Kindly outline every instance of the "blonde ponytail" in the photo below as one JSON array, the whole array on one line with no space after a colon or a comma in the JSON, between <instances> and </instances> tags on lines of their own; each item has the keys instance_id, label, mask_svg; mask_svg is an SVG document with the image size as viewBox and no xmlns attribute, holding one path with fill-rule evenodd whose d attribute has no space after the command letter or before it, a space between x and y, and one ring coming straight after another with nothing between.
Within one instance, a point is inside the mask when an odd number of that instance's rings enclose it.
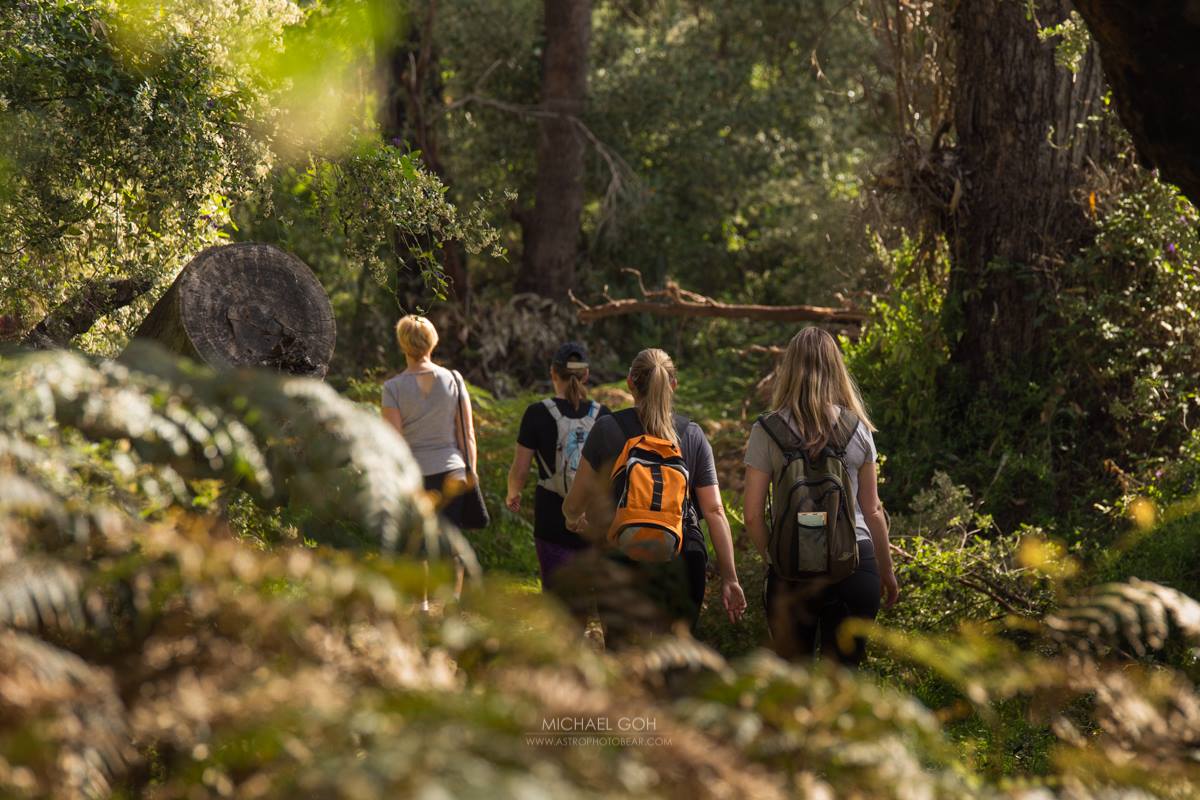
<instances>
[{"instance_id":1,"label":"blonde ponytail","mask_svg":"<svg viewBox=\"0 0 1200 800\"><path fill-rule=\"evenodd\" d=\"M631 363L629 375L635 394L635 406L639 420L647 434L679 444L673 417L673 400L676 369L669 355L661 349L652 348L641 351Z\"/></svg>"}]
</instances>

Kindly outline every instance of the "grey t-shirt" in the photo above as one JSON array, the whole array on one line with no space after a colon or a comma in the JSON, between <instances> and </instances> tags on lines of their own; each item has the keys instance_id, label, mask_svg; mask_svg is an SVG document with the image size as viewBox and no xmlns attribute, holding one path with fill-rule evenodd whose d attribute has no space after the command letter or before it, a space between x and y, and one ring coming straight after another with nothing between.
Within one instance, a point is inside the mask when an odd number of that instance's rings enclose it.
<instances>
[{"instance_id":1,"label":"grey t-shirt","mask_svg":"<svg viewBox=\"0 0 1200 800\"><path fill-rule=\"evenodd\" d=\"M859 471L864 464L876 462L877 453L872 434L868 427L860 422L847 446L845 460L849 475L850 489L855 499L855 523L858 540L871 539L858 498ZM775 477L783 467L785 455L757 421L753 427L747 444L744 464ZM799 436L798 431L785 410L782 416ZM840 407L835 407L833 413L840 413Z\"/></svg>"},{"instance_id":2,"label":"grey t-shirt","mask_svg":"<svg viewBox=\"0 0 1200 800\"><path fill-rule=\"evenodd\" d=\"M385 382L382 391L382 406L399 410L403 426L403 435L424 476L466 469L466 462L459 448L457 437L460 401L457 381L451 371L435 365L431 371L423 373L401 373Z\"/></svg>"}]
</instances>

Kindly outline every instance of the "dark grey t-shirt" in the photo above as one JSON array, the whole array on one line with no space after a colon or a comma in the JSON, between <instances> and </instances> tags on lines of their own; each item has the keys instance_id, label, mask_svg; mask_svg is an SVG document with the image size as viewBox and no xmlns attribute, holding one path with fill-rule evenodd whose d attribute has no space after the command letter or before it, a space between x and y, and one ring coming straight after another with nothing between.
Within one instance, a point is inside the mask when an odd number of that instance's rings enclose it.
<instances>
[{"instance_id":1,"label":"dark grey t-shirt","mask_svg":"<svg viewBox=\"0 0 1200 800\"><path fill-rule=\"evenodd\" d=\"M697 543L703 549L703 535L699 527L699 505L695 493L695 489L719 484L712 449L700 425L689 421L678 444L689 473L692 511L691 524L687 525L688 542L691 546ZM626 409L598 419L584 445L582 456L601 476L607 484L615 462L625 445L627 437L621 426L622 421L630 430L644 431L634 409ZM675 414L676 430L680 429L685 418Z\"/></svg>"}]
</instances>

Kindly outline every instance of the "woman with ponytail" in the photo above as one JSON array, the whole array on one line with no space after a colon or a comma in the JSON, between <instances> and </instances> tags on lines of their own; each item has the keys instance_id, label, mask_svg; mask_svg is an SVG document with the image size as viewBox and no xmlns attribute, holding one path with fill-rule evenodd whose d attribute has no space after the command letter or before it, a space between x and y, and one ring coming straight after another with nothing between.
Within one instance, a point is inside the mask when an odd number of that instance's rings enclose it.
<instances>
[{"instance_id":1,"label":"woman with ponytail","mask_svg":"<svg viewBox=\"0 0 1200 800\"><path fill-rule=\"evenodd\" d=\"M887 519L878 496L874 427L867 414L858 389L846 366L838 343L830 333L814 327L803 329L790 341L776 375L771 412L753 426L745 454L744 512L746 529L760 555L768 561L770 530L787 531L786 519L768 519L768 494L785 469L802 457L815 464L825 452L833 452L845 468L857 550L857 565L847 577L789 580L779 574L778 565L769 563L763 598L774 648L781 657L793 659L820 655L850 666L859 665L865 654L865 643L860 637L848 642L838 636L838 629L847 618L875 619L883 593L889 606L897 601L899 589L891 561ZM768 417L778 418L784 427L787 454L766 424L775 425ZM776 512L787 502L778 496L773 500Z\"/></svg>"},{"instance_id":2,"label":"woman with ponytail","mask_svg":"<svg viewBox=\"0 0 1200 800\"><path fill-rule=\"evenodd\" d=\"M688 475L681 550L677 556L664 562L634 561L620 555L613 556L633 569L643 594L676 620L683 619L693 628L698 619L705 590L707 551L699 522L701 515L707 524L722 583L721 599L731 623L739 620L747 605L735 568L731 534L719 488L711 445L699 425L673 412L677 378L675 366L668 354L658 348L640 351L631 365L626 381L636 406L599 420L587 440L583 450L583 461L562 509L569 529L585 532L589 541L605 541L614 510L611 474L616 463L630 441L643 435L674 444L682 456Z\"/></svg>"},{"instance_id":3,"label":"woman with ponytail","mask_svg":"<svg viewBox=\"0 0 1200 800\"><path fill-rule=\"evenodd\" d=\"M550 585L553 574L587 547L585 539L566 527L561 506L581 459L583 442L597 419L612 413L607 407L588 399L589 367L587 349L579 342L567 342L559 348L550 365L550 378L553 388L553 396L529 406L522 417L513 461L508 476L506 507L515 514L521 510L521 495L532 465L536 458L539 479L534 498L534 540L544 590Z\"/></svg>"}]
</instances>

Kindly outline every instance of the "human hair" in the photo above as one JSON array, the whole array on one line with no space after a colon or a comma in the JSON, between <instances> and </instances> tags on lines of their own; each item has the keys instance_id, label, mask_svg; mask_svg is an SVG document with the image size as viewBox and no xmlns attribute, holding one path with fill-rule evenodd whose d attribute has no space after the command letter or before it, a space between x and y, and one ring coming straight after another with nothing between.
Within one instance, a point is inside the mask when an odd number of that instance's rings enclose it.
<instances>
[{"instance_id":1,"label":"human hair","mask_svg":"<svg viewBox=\"0 0 1200 800\"><path fill-rule=\"evenodd\" d=\"M628 375L634 391L636 412L646 433L678 444L673 417L673 384L676 379L676 368L670 356L659 348L650 348L641 351L633 360Z\"/></svg>"},{"instance_id":2,"label":"human hair","mask_svg":"<svg viewBox=\"0 0 1200 800\"><path fill-rule=\"evenodd\" d=\"M411 314L400 319L397 323L395 329L396 338L399 346L407 357L417 359L428 356L438 344L439 338L437 331L432 322L422 316Z\"/></svg>"},{"instance_id":3,"label":"human hair","mask_svg":"<svg viewBox=\"0 0 1200 800\"><path fill-rule=\"evenodd\" d=\"M565 398L572 408L578 409L588 396L586 382L589 372L587 367L573 369L557 364L552 364L551 369L554 376L566 384L564 394Z\"/></svg>"},{"instance_id":4,"label":"human hair","mask_svg":"<svg viewBox=\"0 0 1200 800\"><path fill-rule=\"evenodd\" d=\"M805 447L811 453L817 452L829 442L833 435L835 422L830 416L831 407L837 405L853 411L870 431L876 430L865 409L858 386L846 367L838 341L830 334L821 328L809 327L799 331L789 342L776 375L772 404L775 412L788 411Z\"/></svg>"}]
</instances>

